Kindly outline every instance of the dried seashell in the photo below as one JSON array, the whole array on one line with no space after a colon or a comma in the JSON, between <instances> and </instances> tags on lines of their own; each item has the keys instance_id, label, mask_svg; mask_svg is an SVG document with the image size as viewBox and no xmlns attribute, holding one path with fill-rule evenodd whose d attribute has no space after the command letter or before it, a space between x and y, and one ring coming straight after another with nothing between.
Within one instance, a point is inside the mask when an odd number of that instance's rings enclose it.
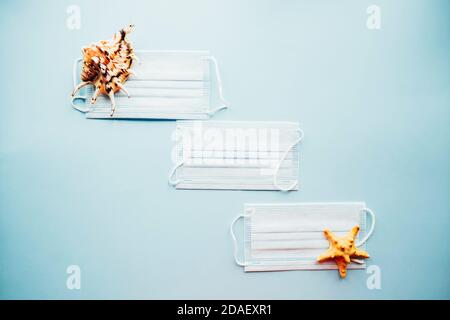
<instances>
[{"instance_id":1,"label":"dried seashell","mask_svg":"<svg viewBox=\"0 0 450 320\"><path fill-rule=\"evenodd\" d=\"M72 94L73 97L79 89L88 85L93 85L95 90L90 104L94 104L100 94L109 96L111 103L111 116L113 116L115 111L115 105L114 94L121 90L130 97L128 91L125 89L124 84L130 76L134 74L130 67L136 58L133 47L127 36L133 29L135 25L129 25L115 34L112 42L104 40L94 43L87 47L82 47L83 59L83 65L81 73L81 83L77 85Z\"/></svg>"}]
</instances>

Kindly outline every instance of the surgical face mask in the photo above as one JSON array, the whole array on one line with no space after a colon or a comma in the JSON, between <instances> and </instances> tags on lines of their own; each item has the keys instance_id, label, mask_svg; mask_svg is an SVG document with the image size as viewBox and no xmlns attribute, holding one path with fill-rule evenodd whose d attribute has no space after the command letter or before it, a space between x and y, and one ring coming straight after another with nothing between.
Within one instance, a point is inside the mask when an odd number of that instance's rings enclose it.
<instances>
[{"instance_id":1,"label":"surgical face mask","mask_svg":"<svg viewBox=\"0 0 450 320\"><path fill-rule=\"evenodd\" d=\"M372 234L375 224L375 217L371 210L362 202L353 203L297 203L275 204L245 204L244 213L236 217L233 221L230 228L231 234L234 244L234 256L237 264L244 267L244 271L270 271L293 270L321 270L338 269L333 261L321 263L316 262L317 257L328 249L329 245L323 234L323 229L328 229L337 236L344 236L357 224L360 228L356 246L365 249L365 243ZM236 222L242 217L244 221L243 248L243 262L239 257L239 247L234 231ZM361 269L365 268L364 260L352 260L347 269ZM371 216L371 225L368 231L367 215Z\"/></svg>"},{"instance_id":2,"label":"surgical face mask","mask_svg":"<svg viewBox=\"0 0 450 320\"><path fill-rule=\"evenodd\" d=\"M227 103L223 97L221 80L217 61L206 51L136 51L137 59L133 64L132 68L135 74L128 79L124 85L130 95L129 99L121 90L115 94L116 110L111 117L111 102L107 96L99 96L94 105L90 101L95 89L90 85L85 91L85 95L79 95L72 98L72 106L79 111L86 113L86 118L117 118L166 119L207 119L218 111L227 107ZM211 64L215 67L215 73L218 89L218 99L221 103L215 107L211 107ZM78 59L74 64L73 73L73 82L76 87L79 71L79 63L82 59ZM75 100L81 100L84 104L75 103Z\"/></svg>"},{"instance_id":3,"label":"surgical face mask","mask_svg":"<svg viewBox=\"0 0 450 320\"><path fill-rule=\"evenodd\" d=\"M176 145L172 157L175 165L169 176L169 183L179 189L222 189L245 190L298 190L299 152L298 145L304 135L296 122L256 122L220 121L177 121L177 127L175 133Z\"/></svg>"}]
</instances>

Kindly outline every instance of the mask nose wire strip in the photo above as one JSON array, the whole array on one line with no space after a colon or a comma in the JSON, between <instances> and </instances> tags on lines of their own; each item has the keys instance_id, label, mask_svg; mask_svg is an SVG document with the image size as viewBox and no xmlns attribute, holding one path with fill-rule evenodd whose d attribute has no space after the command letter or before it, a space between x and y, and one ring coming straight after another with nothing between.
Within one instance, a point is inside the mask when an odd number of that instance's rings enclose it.
<instances>
[{"instance_id":1,"label":"mask nose wire strip","mask_svg":"<svg viewBox=\"0 0 450 320\"><path fill-rule=\"evenodd\" d=\"M245 266L246 264L238 259L238 246L237 239L234 232L234 226L237 221L241 218L244 218L244 215L240 214L233 219L233 220L230 226L230 232L233 243L234 257L234 259L237 265L241 266Z\"/></svg>"},{"instance_id":2,"label":"mask nose wire strip","mask_svg":"<svg viewBox=\"0 0 450 320\"><path fill-rule=\"evenodd\" d=\"M372 234L374 230L376 220L375 219L375 215L372 210L369 209L369 208L365 208L361 210L367 213L371 216L371 227L369 231L368 231L366 235L363 239L356 243L357 248L358 247L364 244L369 239Z\"/></svg>"},{"instance_id":3,"label":"mask nose wire strip","mask_svg":"<svg viewBox=\"0 0 450 320\"><path fill-rule=\"evenodd\" d=\"M221 110L228 108L229 104L225 99L223 96L223 92L222 85L221 76L219 68L218 63L214 56L208 56L204 58L208 60L209 60L214 64L217 83L219 94L219 99L222 104L215 108L211 109L208 113L209 115L213 115Z\"/></svg>"},{"instance_id":4,"label":"mask nose wire strip","mask_svg":"<svg viewBox=\"0 0 450 320\"><path fill-rule=\"evenodd\" d=\"M287 188L284 188L279 185L277 179L278 172L280 168L282 163L288 154L296 145L300 143L304 136L303 130L299 129L299 136L292 145L289 146L282 156L276 167L273 177L273 183L279 190L284 192L292 190L297 184L298 180L296 181Z\"/></svg>"},{"instance_id":5,"label":"mask nose wire strip","mask_svg":"<svg viewBox=\"0 0 450 320\"><path fill-rule=\"evenodd\" d=\"M77 106L74 102L79 99L85 101L86 101L87 97L86 96L76 95L71 98L71 104L73 108L83 113L85 113L89 111L90 110L86 107L83 107ZM77 84L77 76L78 65L82 60L83 59L79 58L77 59L76 59L73 65L73 85L74 89L76 88Z\"/></svg>"}]
</instances>

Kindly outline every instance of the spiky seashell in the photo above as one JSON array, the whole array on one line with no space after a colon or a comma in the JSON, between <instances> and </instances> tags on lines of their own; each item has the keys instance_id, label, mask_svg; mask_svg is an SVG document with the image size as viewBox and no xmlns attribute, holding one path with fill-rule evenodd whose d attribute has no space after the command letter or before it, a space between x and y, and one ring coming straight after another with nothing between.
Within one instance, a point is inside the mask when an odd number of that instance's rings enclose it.
<instances>
[{"instance_id":1,"label":"spiky seashell","mask_svg":"<svg viewBox=\"0 0 450 320\"><path fill-rule=\"evenodd\" d=\"M77 85L72 94L73 97L77 91L83 87L89 85L93 85L95 90L91 100L91 104L95 103L99 94L108 95L111 101L111 116L113 116L115 109L115 105L114 94L121 90L129 96L128 91L124 88L124 84L133 72L131 69L131 65L136 58L132 44L127 38L128 33L132 32L134 25L129 25L115 34L111 42L103 40L82 48L83 58L83 64L81 74L81 83Z\"/></svg>"}]
</instances>

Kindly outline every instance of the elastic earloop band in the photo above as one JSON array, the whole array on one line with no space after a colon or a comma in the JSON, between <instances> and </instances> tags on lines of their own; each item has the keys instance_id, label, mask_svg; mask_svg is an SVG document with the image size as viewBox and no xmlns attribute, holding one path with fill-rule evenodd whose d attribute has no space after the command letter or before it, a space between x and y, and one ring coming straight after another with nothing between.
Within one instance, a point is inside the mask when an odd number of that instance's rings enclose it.
<instances>
[{"instance_id":1,"label":"elastic earloop band","mask_svg":"<svg viewBox=\"0 0 450 320\"><path fill-rule=\"evenodd\" d=\"M234 232L234 226L237 221L241 218L244 218L244 215L240 214L234 218L230 226L230 232L233 242L234 255L234 259L237 265L241 266L245 266L246 264L238 259L238 246L237 239Z\"/></svg>"},{"instance_id":2,"label":"elastic earloop band","mask_svg":"<svg viewBox=\"0 0 450 320\"><path fill-rule=\"evenodd\" d=\"M89 108L85 107L77 106L75 103L76 100L81 100L86 101L87 97L86 96L76 95L77 96L72 96L71 100L71 104L73 108L81 112L85 113L89 111ZM77 75L78 65L82 60L83 59L80 58L76 59L73 65L73 84L74 90L77 86Z\"/></svg>"},{"instance_id":3,"label":"elastic earloop band","mask_svg":"<svg viewBox=\"0 0 450 320\"><path fill-rule=\"evenodd\" d=\"M170 185L175 187L176 185L180 183L181 180L180 179L174 180L172 179L175 174L177 171L177 169L183 165L183 161L179 161L173 168L171 172L170 170L169 176L169 180L168 180Z\"/></svg>"},{"instance_id":4,"label":"elastic earloop band","mask_svg":"<svg viewBox=\"0 0 450 320\"><path fill-rule=\"evenodd\" d=\"M369 239L372 234L374 230L376 219L375 221L375 216L373 212L373 211L368 208L365 208L361 210L365 212L367 212L371 217L371 226L370 230L366 233L366 235L363 239L356 243L356 246L360 246L364 244Z\"/></svg>"},{"instance_id":5,"label":"elastic earloop band","mask_svg":"<svg viewBox=\"0 0 450 320\"><path fill-rule=\"evenodd\" d=\"M77 58L74 63L73 66L73 87L75 88L77 85L77 73L79 61L80 63L82 60L82 58Z\"/></svg>"},{"instance_id":6,"label":"elastic earloop band","mask_svg":"<svg viewBox=\"0 0 450 320\"><path fill-rule=\"evenodd\" d=\"M226 109L229 107L226 105L222 105L213 109L208 112L208 115L211 116L222 110Z\"/></svg>"},{"instance_id":7,"label":"elastic earloop band","mask_svg":"<svg viewBox=\"0 0 450 320\"><path fill-rule=\"evenodd\" d=\"M71 100L71 104L73 108L83 113L87 113L89 110L89 108L85 107L81 107L76 105L75 102L77 100L81 100L86 101L87 98L84 96L73 96Z\"/></svg>"},{"instance_id":8,"label":"elastic earloop band","mask_svg":"<svg viewBox=\"0 0 450 320\"><path fill-rule=\"evenodd\" d=\"M208 112L209 115L213 115L219 111L228 108L229 103L227 102L223 96L222 82L217 60L212 56L211 56L204 57L209 60L213 63L215 67L215 71L217 82L218 89L219 93L219 99L222 104L215 108L214 108Z\"/></svg>"},{"instance_id":9,"label":"elastic earloop band","mask_svg":"<svg viewBox=\"0 0 450 320\"><path fill-rule=\"evenodd\" d=\"M284 188L279 185L277 179L278 172L282 163L290 151L299 143L300 143L304 136L303 130L299 129L299 136L292 145L289 146L282 156L276 167L273 178L273 184L281 191L285 192L290 191L297 185L298 181L294 181L288 188Z\"/></svg>"},{"instance_id":10,"label":"elastic earloop band","mask_svg":"<svg viewBox=\"0 0 450 320\"><path fill-rule=\"evenodd\" d=\"M168 183L172 186L176 186L181 180L179 179L173 180L173 178L176 174L177 169L183 165L184 163L184 158L183 158L177 163L176 163L169 174L168 179ZM180 129L181 128L177 125L175 132L176 141L178 141L178 133Z\"/></svg>"}]
</instances>

